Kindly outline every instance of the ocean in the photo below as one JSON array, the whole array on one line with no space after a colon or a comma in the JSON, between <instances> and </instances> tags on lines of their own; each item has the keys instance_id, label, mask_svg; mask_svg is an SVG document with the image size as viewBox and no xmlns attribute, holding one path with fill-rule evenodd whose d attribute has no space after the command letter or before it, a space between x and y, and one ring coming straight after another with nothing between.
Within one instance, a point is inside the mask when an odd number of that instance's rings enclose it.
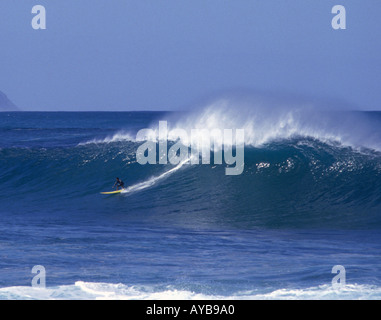
<instances>
[{"instance_id":1,"label":"ocean","mask_svg":"<svg viewBox=\"0 0 381 320\"><path fill-rule=\"evenodd\" d=\"M247 110L238 112L223 105L189 112L0 112L0 299L381 299L381 112L288 110ZM168 121L169 128L241 128L245 129L244 168L240 175L225 175L226 164L148 164L137 163L136 150L144 142L136 140L137 131L144 128L157 129L159 121ZM45 273L46 288L32 286L34 266L43 266ZM111 191L117 176L125 182L126 190L118 195L101 195L101 191ZM333 286L334 265L345 269L345 281L341 278L340 286Z\"/></svg>"}]
</instances>

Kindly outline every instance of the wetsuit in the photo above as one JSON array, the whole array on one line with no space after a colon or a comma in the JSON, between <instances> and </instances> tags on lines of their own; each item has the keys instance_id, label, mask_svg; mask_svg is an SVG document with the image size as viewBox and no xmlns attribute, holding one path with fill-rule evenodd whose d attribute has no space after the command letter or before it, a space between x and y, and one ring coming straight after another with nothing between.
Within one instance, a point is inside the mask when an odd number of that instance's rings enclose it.
<instances>
[{"instance_id":1,"label":"wetsuit","mask_svg":"<svg viewBox=\"0 0 381 320\"><path fill-rule=\"evenodd\" d=\"M118 179L117 180L114 185L114 188L116 185L117 189L117 191L120 186L123 190L124 186L124 182L122 180Z\"/></svg>"}]
</instances>

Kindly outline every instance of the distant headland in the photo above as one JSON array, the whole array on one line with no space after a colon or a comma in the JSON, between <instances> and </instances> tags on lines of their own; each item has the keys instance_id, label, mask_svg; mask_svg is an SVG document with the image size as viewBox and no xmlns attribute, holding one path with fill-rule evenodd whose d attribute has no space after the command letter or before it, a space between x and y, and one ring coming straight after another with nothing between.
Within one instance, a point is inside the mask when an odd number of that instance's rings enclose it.
<instances>
[{"instance_id":1,"label":"distant headland","mask_svg":"<svg viewBox=\"0 0 381 320\"><path fill-rule=\"evenodd\" d=\"M11 101L8 98L4 93L0 91L0 112L3 111L20 111L20 109Z\"/></svg>"}]
</instances>

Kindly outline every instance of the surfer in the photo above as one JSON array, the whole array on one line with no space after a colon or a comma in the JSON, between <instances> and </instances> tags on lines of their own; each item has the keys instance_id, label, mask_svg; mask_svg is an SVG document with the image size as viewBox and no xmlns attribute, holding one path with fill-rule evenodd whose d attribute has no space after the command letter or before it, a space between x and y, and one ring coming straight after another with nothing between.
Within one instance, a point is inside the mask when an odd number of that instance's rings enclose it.
<instances>
[{"instance_id":1,"label":"surfer","mask_svg":"<svg viewBox=\"0 0 381 320\"><path fill-rule=\"evenodd\" d=\"M123 190L124 188L124 182L117 177L116 180L115 185L114 183L114 188L116 185L116 190L118 190L120 186Z\"/></svg>"}]
</instances>

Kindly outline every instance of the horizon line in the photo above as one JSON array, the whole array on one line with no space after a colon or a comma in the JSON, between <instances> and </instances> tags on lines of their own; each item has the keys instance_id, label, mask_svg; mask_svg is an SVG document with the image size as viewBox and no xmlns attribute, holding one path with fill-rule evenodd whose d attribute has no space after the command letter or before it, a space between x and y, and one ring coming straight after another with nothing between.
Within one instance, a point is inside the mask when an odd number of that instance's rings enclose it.
<instances>
[{"instance_id":1,"label":"horizon line","mask_svg":"<svg viewBox=\"0 0 381 320\"><path fill-rule=\"evenodd\" d=\"M60 113L58 112L76 113L74 112L82 113L109 112L169 112L186 112L191 110L136 110L25 110L19 109L17 110L0 110L0 113L14 113L31 112L29 113L38 112L40 113L45 112L50 112L55 113L53 112ZM335 110L338 111L342 111L363 112L381 112L381 109L377 110L373 110L371 109L367 110L355 109L352 109L348 110Z\"/></svg>"}]
</instances>

